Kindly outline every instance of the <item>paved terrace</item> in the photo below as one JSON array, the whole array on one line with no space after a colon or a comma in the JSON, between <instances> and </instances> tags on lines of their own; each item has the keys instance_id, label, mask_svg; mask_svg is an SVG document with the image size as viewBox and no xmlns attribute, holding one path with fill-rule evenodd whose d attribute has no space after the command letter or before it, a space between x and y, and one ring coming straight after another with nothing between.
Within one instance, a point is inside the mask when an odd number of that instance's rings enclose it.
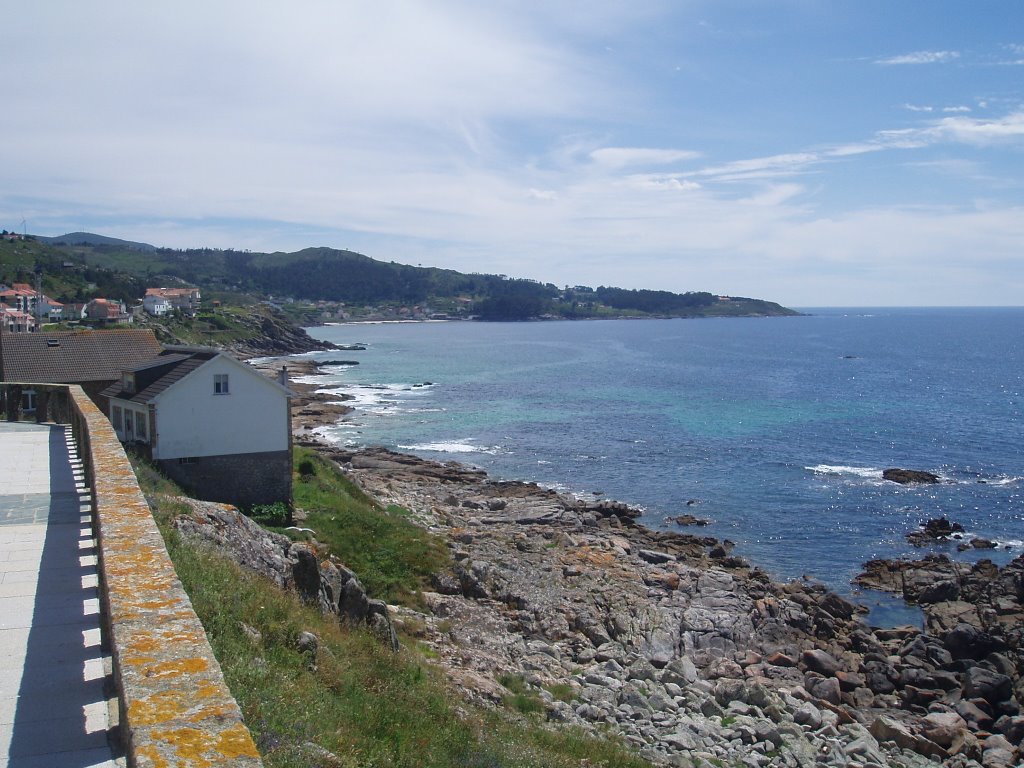
<instances>
[{"instance_id":1,"label":"paved terrace","mask_svg":"<svg viewBox=\"0 0 1024 768\"><path fill-rule=\"evenodd\" d=\"M175 573L158 530L124 452L106 418L78 386L0 383L0 403L8 421L0 421L0 768L80 768L118 766L144 768L261 768L262 762L237 706L226 686L203 629ZM57 423L28 424L17 419L23 389L37 390L39 420L54 419ZM119 745L125 756L116 759L110 744Z\"/></svg>"},{"instance_id":2,"label":"paved terrace","mask_svg":"<svg viewBox=\"0 0 1024 768\"><path fill-rule=\"evenodd\" d=\"M108 741L109 713L106 687L111 660L102 651L97 567L89 498L70 433L67 427L0 422L0 768L116 766Z\"/></svg>"}]
</instances>

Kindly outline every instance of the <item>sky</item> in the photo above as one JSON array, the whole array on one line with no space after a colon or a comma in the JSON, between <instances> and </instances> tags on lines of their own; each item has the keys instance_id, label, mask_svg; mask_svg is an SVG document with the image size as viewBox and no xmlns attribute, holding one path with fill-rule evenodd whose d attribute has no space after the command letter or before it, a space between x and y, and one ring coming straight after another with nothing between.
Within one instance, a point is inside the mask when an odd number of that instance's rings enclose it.
<instances>
[{"instance_id":1,"label":"sky","mask_svg":"<svg viewBox=\"0 0 1024 768\"><path fill-rule=\"evenodd\" d=\"M576 285L691 290L765 298L794 307L1024 305L1024 4L1016 0L746 0L487 0L315 0L163 3L0 0L0 227L43 235L88 231L161 246L293 251L312 246L349 248L378 259Z\"/></svg>"}]
</instances>

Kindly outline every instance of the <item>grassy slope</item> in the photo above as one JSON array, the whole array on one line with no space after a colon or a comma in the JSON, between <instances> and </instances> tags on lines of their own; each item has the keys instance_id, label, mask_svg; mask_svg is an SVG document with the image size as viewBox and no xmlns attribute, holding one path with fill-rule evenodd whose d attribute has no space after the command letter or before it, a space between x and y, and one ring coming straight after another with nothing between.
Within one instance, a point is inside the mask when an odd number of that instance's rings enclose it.
<instances>
[{"instance_id":1,"label":"grassy slope","mask_svg":"<svg viewBox=\"0 0 1024 768\"><path fill-rule=\"evenodd\" d=\"M294 488L295 505L308 513L304 525L316 531L317 540L357 573L370 595L393 603L416 604L415 592L429 586L430 576L448 567L451 561L449 550L442 540L405 519L406 510L399 507L384 509L350 481L329 462L310 449L295 448L295 465L304 470L296 473Z\"/></svg>"},{"instance_id":2,"label":"grassy slope","mask_svg":"<svg viewBox=\"0 0 1024 768\"><path fill-rule=\"evenodd\" d=\"M181 506L162 494L177 492L147 465L135 469L153 505L178 573L204 625L227 680L269 768L322 766L418 768L515 768L589 766L637 768L648 765L611 742L589 737L572 728L549 729L537 715L522 717L508 712L477 709L466 704L408 641L396 656L367 631L344 629L265 580L245 572L215 552L182 540L167 524ZM348 483L337 470L323 462L296 485L308 485L324 515L335 517L340 535L330 537L332 547L343 548L340 539L351 538L364 550L361 576L383 594L412 595L436 554L437 541L414 533L400 515L390 515ZM321 638L315 657L295 649L295 638L305 630ZM421 542L409 556L402 542ZM338 760L317 753L318 748L329 750ZM331 500L331 486L339 489L338 498ZM376 549L378 539L391 543Z\"/></svg>"}]
</instances>

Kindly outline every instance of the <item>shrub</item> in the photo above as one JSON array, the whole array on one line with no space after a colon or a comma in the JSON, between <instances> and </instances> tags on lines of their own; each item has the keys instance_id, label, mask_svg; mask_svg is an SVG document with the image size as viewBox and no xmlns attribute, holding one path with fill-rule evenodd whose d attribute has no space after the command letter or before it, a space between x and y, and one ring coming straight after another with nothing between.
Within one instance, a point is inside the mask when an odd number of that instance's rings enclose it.
<instances>
[{"instance_id":1,"label":"shrub","mask_svg":"<svg viewBox=\"0 0 1024 768\"><path fill-rule=\"evenodd\" d=\"M282 502L277 502L267 505L254 505L249 512L249 516L255 521L266 527L283 527L289 525L290 521L290 511L287 505Z\"/></svg>"}]
</instances>

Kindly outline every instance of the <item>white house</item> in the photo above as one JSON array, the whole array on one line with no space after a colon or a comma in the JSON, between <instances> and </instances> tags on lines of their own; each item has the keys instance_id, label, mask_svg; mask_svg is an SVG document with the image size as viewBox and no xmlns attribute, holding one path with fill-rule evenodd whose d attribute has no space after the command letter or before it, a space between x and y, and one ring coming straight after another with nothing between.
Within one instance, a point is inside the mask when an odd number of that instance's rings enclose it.
<instances>
[{"instance_id":1,"label":"white house","mask_svg":"<svg viewBox=\"0 0 1024 768\"><path fill-rule=\"evenodd\" d=\"M0 306L0 322L3 326L3 331L7 333L31 333L37 331L36 319L31 313L25 312L1 305Z\"/></svg>"},{"instance_id":2,"label":"white house","mask_svg":"<svg viewBox=\"0 0 1024 768\"><path fill-rule=\"evenodd\" d=\"M208 348L169 347L156 358L123 371L120 380L103 391L109 402L107 413L120 440L132 443L149 456L169 477L199 498L244 505L291 501L291 449L290 390L230 356Z\"/></svg>"},{"instance_id":3,"label":"white house","mask_svg":"<svg viewBox=\"0 0 1024 768\"><path fill-rule=\"evenodd\" d=\"M190 316L195 316L201 307L201 294L199 288L147 288L144 300L144 306L149 310L145 300L151 297L164 299L169 304L167 311L171 309L178 309Z\"/></svg>"},{"instance_id":4,"label":"white house","mask_svg":"<svg viewBox=\"0 0 1024 768\"><path fill-rule=\"evenodd\" d=\"M143 305L145 312L153 316L162 317L172 310L172 305L169 299L158 293L148 293L143 299Z\"/></svg>"}]
</instances>

